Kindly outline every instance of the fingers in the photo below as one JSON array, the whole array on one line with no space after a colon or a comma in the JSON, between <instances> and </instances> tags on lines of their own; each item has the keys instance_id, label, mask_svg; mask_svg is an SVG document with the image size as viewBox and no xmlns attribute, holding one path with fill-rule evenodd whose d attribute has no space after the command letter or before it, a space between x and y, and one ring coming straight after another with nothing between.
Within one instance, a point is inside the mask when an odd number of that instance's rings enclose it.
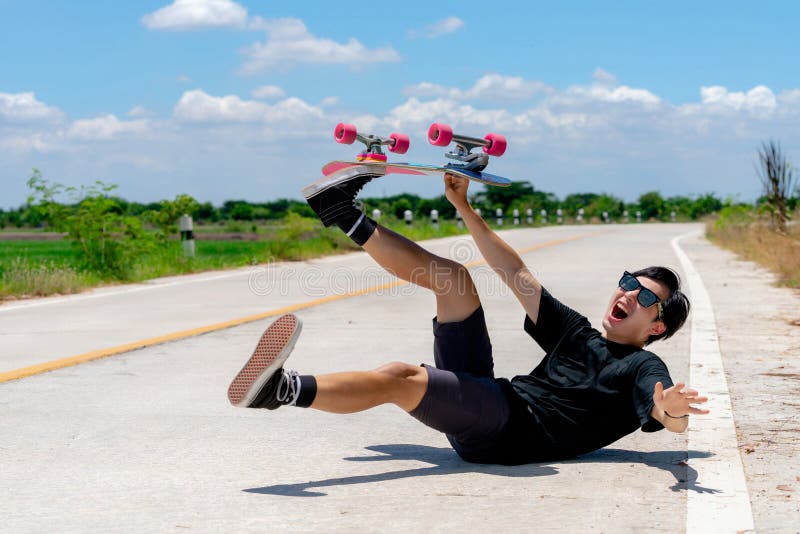
<instances>
[{"instance_id":1,"label":"fingers","mask_svg":"<svg viewBox=\"0 0 800 534\"><path fill-rule=\"evenodd\" d=\"M710 410L706 409L697 408L693 407L689 407L688 412L689 414L698 415L706 415L710 413Z\"/></svg>"}]
</instances>

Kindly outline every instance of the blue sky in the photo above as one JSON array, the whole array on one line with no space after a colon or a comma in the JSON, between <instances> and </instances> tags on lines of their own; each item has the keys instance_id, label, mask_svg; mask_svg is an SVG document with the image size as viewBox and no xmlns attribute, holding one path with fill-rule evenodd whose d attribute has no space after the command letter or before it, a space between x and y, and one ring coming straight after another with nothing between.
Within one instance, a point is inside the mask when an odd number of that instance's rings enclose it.
<instances>
[{"instance_id":1,"label":"blue sky","mask_svg":"<svg viewBox=\"0 0 800 534\"><path fill-rule=\"evenodd\" d=\"M573 192L607 192L632 200L645 191L657 190L666 195L715 193L751 201L760 191L753 167L760 141L777 138L794 161L800 160L800 45L795 37L800 4L789 2L617 2L509 2L494 11L460 2L350 3L318 2L234 2L230 0L196 0L121 2L0 2L0 207L17 206L26 199L25 180L36 166L51 180L73 185L101 180L118 184L120 196L146 202L188 193L201 200L298 198L302 186L318 177L320 167L329 160L353 157L354 148L335 144L330 136L334 125L343 120L380 135L399 130L412 136L411 161L442 161L441 150L427 145L424 132L432 121L448 122L464 133L481 136L493 130L508 136L507 155L492 161L491 170L561 196ZM437 179L393 176L370 183L367 195L409 191L428 196L442 192Z\"/></svg>"}]
</instances>

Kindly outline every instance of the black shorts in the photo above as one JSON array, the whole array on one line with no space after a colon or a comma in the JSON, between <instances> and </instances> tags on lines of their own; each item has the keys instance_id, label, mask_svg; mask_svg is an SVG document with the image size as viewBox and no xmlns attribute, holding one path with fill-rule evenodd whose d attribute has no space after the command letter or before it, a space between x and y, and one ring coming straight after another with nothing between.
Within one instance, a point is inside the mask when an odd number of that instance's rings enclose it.
<instances>
[{"instance_id":1,"label":"black shorts","mask_svg":"<svg viewBox=\"0 0 800 534\"><path fill-rule=\"evenodd\" d=\"M485 456L494 446L510 415L509 403L493 372L492 348L485 322L483 310L480 306L471 316L461 322L439 323L433 318L435 368L426 365L428 384L426 392L420 403L410 414L425 424L444 433L456 452L467 461L480 462L491 461Z\"/></svg>"}]
</instances>

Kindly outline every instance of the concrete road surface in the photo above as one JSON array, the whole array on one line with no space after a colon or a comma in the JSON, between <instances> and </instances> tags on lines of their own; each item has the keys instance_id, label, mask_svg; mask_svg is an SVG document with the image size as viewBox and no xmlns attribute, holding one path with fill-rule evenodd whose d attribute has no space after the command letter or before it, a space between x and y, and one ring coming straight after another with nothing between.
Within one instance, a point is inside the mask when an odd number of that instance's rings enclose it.
<instances>
[{"instance_id":1,"label":"concrete road surface","mask_svg":"<svg viewBox=\"0 0 800 534\"><path fill-rule=\"evenodd\" d=\"M512 467L472 465L459 460L442 437L391 405L344 417L290 407L271 412L231 408L225 398L226 386L248 357L271 313L293 308L304 321L304 331L287 366L309 374L372 368L390 360L431 363L433 296L413 285L397 285L362 253L311 261L168 279L83 294L0 306L0 487L0 532L188 532L363 531L367 532L514 531L724 531L747 530L795 532L799 526L800 461L797 454L796 364L798 299L791 291L770 287L770 276L713 247L700 236L700 225L587 226L513 230L502 233L551 292L597 325L622 270L653 264L671 265L708 296L714 338L725 367L714 392L717 402L731 401L733 417L691 422L695 434L635 433L606 448L572 461ZM427 242L429 248L469 264L482 296L499 377L529 372L544 354L522 330L523 309L483 263L470 240L462 237ZM690 324L671 339L651 346L667 363L675 380L687 380L703 367ZM114 353L116 348L153 338L172 341L18 379L14 373L76 355Z\"/></svg>"}]
</instances>

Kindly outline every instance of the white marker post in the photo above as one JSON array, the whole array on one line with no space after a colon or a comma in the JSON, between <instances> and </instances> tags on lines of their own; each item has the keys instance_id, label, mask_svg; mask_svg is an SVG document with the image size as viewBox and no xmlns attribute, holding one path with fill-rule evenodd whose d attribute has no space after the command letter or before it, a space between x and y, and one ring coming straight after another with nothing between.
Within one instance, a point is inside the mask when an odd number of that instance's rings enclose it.
<instances>
[{"instance_id":1,"label":"white marker post","mask_svg":"<svg viewBox=\"0 0 800 534\"><path fill-rule=\"evenodd\" d=\"M193 222L191 216L184 214L179 219L179 227L182 246L184 256L192 258L195 257L195 244L193 232Z\"/></svg>"},{"instance_id":2,"label":"white marker post","mask_svg":"<svg viewBox=\"0 0 800 534\"><path fill-rule=\"evenodd\" d=\"M373 209L372 214L372 218L376 221L378 221L380 218L382 214L380 210L378 209Z\"/></svg>"},{"instance_id":3,"label":"white marker post","mask_svg":"<svg viewBox=\"0 0 800 534\"><path fill-rule=\"evenodd\" d=\"M529 225L533 224L533 211L530 207L526 209L527 224Z\"/></svg>"},{"instance_id":4,"label":"white marker post","mask_svg":"<svg viewBox=\"0 0 800 534\"><path fill-rule=\"evenodd\" d=\"M413 218L413 214L411 210L405 210L404 213L404 219L407 225L411 225L412 223Z\"/></svg>"},{"instance_id":5,"label":"white marker post","mask_svg":"<svg viewBox=\"0 0 800 534\"><path fill-rule=\"evenodd\" d=\"M430 211L430 214L431 222L434 228L438 229L439 227L439 214L438 210L434 209Z\"/></svg>"},{"instance_id":6,"label":"white marker post","mask_svg":"<svg viewBox=\"0 0 800 534\"><path fill-rule=\"evenodd\" d=\"M540 213L541 219L541 223L543 224L547 224L547 210L545 209L541 209Z\"/></svg>"},{"instance_id":7,"label":"white marker post","mask_svg":"<svg viewBox=\"0 0 800 534\"><path fill-rule=\"evenodd\" d=\"M497 208L496 211L497 225L502 225L503 223L503 211L501 208Z\"/></svg>"},{"instance_id":8,"label":"white marker post","mask_svg":"<svg viewBox=\"0 0 800 534\"><path fill-rule=\"evenodd\" d=\"M563 210L560 208L556 209L557 219L558 224L562 224L563 222Z\"/></svg>"},{"instance_id":9,"label":"white marker post","mask_svg":"<svg viewBox=\"0 0 800 534\"><path fill-rule=\"evenodd\" d=\"M458 229L462 229L464 225L463 224L462 216L458 210L456 210L455 213L455 217L457 224Z\"/></svg>"}]
</instances>

